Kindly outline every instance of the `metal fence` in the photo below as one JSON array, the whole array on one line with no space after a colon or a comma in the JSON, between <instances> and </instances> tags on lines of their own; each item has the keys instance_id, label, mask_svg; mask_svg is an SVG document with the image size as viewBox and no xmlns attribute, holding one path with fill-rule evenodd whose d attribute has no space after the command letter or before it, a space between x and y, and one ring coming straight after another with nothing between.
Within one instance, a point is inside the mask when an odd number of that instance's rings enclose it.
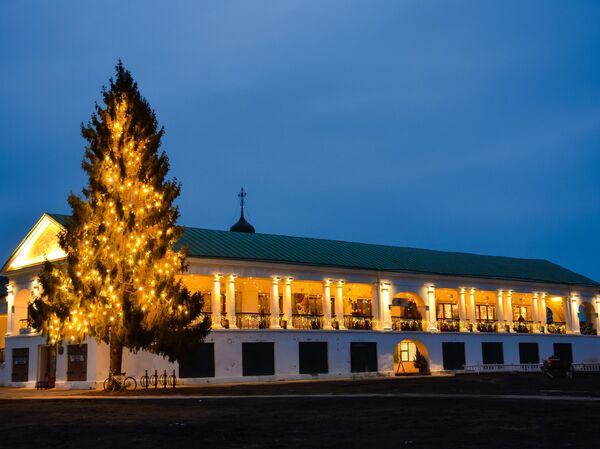
<instances>
[{"instance_id":1,"label":"metal fence","mask_svg":"<svg viewBox=\"0 0 600 449\"><path fill-rule=\"evenodd\" d=\"M541 372L542 364L540 363L529 363L525 364L482 364L464 365L464 373L483 373L506 372Z\"/></svg>"},{"instance_id":2,"label":"metal fence","mask_svg":"<svg viewBox=\"0 0 600 449\"><path fill-rule=\"evenodd\" d=\"M485 373L508 372L541 372L543 364L541 363L533 363L529 364L478 364L464 365L464 373ZM600 362L592 362L590 363L576 363L572 364L573 371L577 372L600 373Z\"/></svg>"}]
</instances>

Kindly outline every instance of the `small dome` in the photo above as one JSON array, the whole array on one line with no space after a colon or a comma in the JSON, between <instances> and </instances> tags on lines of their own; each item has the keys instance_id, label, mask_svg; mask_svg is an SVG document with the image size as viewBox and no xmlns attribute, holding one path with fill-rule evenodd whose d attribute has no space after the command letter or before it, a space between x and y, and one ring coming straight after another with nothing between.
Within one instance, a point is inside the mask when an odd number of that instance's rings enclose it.
<instances>
[{"instance_id":1,"label":"small dome","mask_svg":"<svg viewBox=\"0 0 600 449\"><path fill-rule=\"evenodd\" d=\"M230 227L230 232L255 233L255 228L245 219L244 214L244 210L245 198L247 195L242 186L240 193L237 195L240 200L240 204L241 214L239 219L237 223Z\"/></svg>"},{"instance_id":2,"label":"small dome","mask_svg":"<svg viewBox=\"0 0 600 449\"><path fill-rule=\"evenodd\" d=\"M242 208L240 218L237 223L236 223L230 227L230 232L238 232L251 233L255 233L255 228L246 220L244 216L243 210Z\"/></svg>"}]
</instances>

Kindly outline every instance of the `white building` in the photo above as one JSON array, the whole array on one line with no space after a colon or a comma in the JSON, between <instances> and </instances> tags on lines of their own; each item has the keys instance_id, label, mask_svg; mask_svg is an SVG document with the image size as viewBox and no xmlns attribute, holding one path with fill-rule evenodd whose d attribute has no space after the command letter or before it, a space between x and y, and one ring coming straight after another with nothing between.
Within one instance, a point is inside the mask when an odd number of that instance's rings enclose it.
<instances>
[{"instance_id":1,"label":"white building","mask_svg":"<svg viewBox=\"0 0 600 449\"><path fill-rule=\"evenodd\" d=\"M600 284L545 260L506 258L253 233L255 231L243 218L228 231L187 228L181 242L189 247L189 271L182 276L188 288L205 294L205 312L210 315L214 327L205 342L185 362L171 364L153 353L124 354L123 370L139 378L145 371L174 372L186 383L342 377L363 373L390 375L416 372L414 361L417 349L426 357L431 371L460 370L465 365L497 364L531 366L554 354L577 363L600 362L600 339L597 335ZM0 375L0 385L33 387L39 381L66 388L96 388L108 375L108 348L90 339L82 345L66 345L62 351L50 346L28 326L27 306L38 288L36 278L44 258L60 260L64 255L57 242L57 234L69 217L45 213L2 268L2 275L9 278L6 329Z\"/></svg>"}]
</instances>

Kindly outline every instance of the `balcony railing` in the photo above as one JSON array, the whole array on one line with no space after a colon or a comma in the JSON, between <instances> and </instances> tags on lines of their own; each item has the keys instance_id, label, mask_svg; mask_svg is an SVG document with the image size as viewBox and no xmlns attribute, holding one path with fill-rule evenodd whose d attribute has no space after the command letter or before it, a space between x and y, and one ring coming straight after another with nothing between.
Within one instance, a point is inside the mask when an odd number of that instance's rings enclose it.
<instances>
[{"instance_id":1,"label":"balcony railing","mask_svg":"<svg viewBox=\"0 0 600 449\"><path fill-rule=\"evenodd\" d=\"M324 319L323 315L318 314L314 315L306 314L294 314L292 317L292 326L297 329L322 329L323 327Z\"/></svg>"},{"instance_id":2,"label":"balcony railing","mask_svg":"<svg viewBox=\"0 0 600 449\"><path fill-rule=\"evenodd\" d=\"M197 318L192 324L199 324L203 322L208 317L210 324L211 322L211 326L214 326L212 313L208 311L204 311L199 314ZM229 328L229 322L227 318L227 313L225 312L221 312L221 326L224 328Z\"/></svg>"},{"instance_id":3,"label":"balcony railing","mask_svg":"<svg viewBox=\"0 0 600 449\"><path fill-rule=\"evenodd\" d=\"M585 322L581 322L579 323L580 327L580 333L583 335L597 335L597 331L594 327L593 323Z\"/></svg>"},{"instance_id":4,"label":"balcony railing","mask_svg":"<svg viewBox=\"0 0 600 449\"><path fill-rule=\"evenodd\" d=\"M492 320L478 320L476 324L476 327L477 331L482 332L498 332L498 324L496 321Z\"/></svg>"},{"instance_id":5,"label":"balcony railing","mask_svg":"<svg viewBox=\"0 0 600 449\"><path fill-rule=\"evenodd\" d=\"M392 330L399 331L423 331L423 323L422 319L418 318L408 318L392 317Z\"/></svg>"},{"instance_id":6,"label":"balcony railing","mask_svg":"<svg viewBox=\"0 0 600 449\"><path fill-rule=\"evenodd\" d=\"M553 334L565 334L566 332L566 323L564 322L553 322L547 324L547 332Z\"/></svg>"},{"instance_id":7,"label":"balcony railing","mask_svg":"<svg viewBox=\"0 0 600 449\"><path fill-rule=\"evenodd\" d=\"M460 330L460 321L457 319L442 318L438 318L437 321L437 325L439 330L443 332L459 332Z\"/></svg>"},{"instance_id":8,"label":"balcony railing","mask_svg":"<svg viewBox=\"0 0 600 449\"><path fill-rule=\"evenodd\" d=\"M370 316L348 315L344 315L344 325L347 329L360 330L371 330L373 326L373 318L374 317Z\"/></svg>"},{"instance_id":9,"label":"balcony railing","mask_svg":"<svg viewBox=\"0 0 600 449\"><path fill-rule=\"evenodd\" d=\"M270 321L271 317L269 313L244 313L236 312L236 324L238 328L245 329L266 329L270 327Z\"/></svg>"},{"instance_id":10,"label":"balcony railing","mask_svg":"<svg viewBox=\"0 0 600 449\"><path fill-rule=\"evenodd\" d=\"M480 332L498 332L500 326L504 326L507 332L534 333L534 321L514 321L512 325L492 320L477 320L476 323L463 323L465 330L471 331L475 329ZM245 329L269 329L272 317L269 313L236 312L235 321L238 328ZM309 330L324 329L324 316L320 314L293 314L292 319L293 328ZM424 327L422 318L411 318L391 317L391 327L393 331L423 331ZM344 315L344 325L346 329L361 330L373 330L373 316L355 315ZM437 318L437 328L443 332L460 332L462 327L458 318ZM554 334L566 334L566 322L553 322L543 326L539 326L539 331ZM22 319L18 321L19 334L24 335L35 333L30 319ZM583 335L599 335L593 323L579 322L580 332ZM221 324L223 328L229 328L231 324L224 310L221 314ZM196 322L200 323L207 317L212 321L212 313L204 311L200 313ZM287 328L287 322L283 318L283 313L280 313L280 324L283 329ZM334 317L331 324L334 329L339 329L339 324Z\"/></svg>"},{"instance_id":11,"label":"balcony railing","mask_svg":"<svg viewBox=\"0 0 600 449\"><path fill-rule=\"evenodd\" d=\"M34 332L34 330L32 327L32 322L31 320L26 318L27 319L23 319L19 320L19 334L24 335L30 334Z\"/></svg>"},{"instance_id":12,"label":"balcony railing","mask_svg":"<svg viewBox=\"0 0 600 449\"><path fill-rule=\"evenodd\" d=\"M517 333L532 333L533 331L533 322L531 321L515 321L512 326L512 330Z\"/></svg>"}]
</instances>

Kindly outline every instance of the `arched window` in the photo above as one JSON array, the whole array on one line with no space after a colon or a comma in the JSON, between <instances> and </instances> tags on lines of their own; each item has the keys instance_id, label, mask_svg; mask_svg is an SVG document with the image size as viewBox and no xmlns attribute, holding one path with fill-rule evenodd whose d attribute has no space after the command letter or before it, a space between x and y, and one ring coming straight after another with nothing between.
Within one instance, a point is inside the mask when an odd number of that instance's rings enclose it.
<instances>
[{"instance_id":1,"label":"arched window","mask_svg":"<svg viewBox=\"0 0 600 449\"><path fill-rule=\"evenodd\" d=\"M578 311L578 316L581 334L588 335L595 335L596 333L595 319L596 315L593 306L588 302L584 302L580 304Z\"/></svg>"},{"instance_id":2,"label":"arched window","mask_svg":"<svg viewBox=\"0 0 600 449\"><path fill-rule=\"evenodd\" d=\"M554 322L553 316L553 312L551 308L547 307L546 309L547 319L547 323L550 324Z\"/></svg>"},{"instance_id":3,"label":"arched window","mask_svg":"<svg viewBox=\"0 0 600 449\"><path fill-rule=\"evenodd\" d=\"M592 319L594 315L594 312L593 307L590 303L584 302L579 306L578 313L578 317L580 322L585 323L589 323L593 321Z\"/></svg>"}]
</instances>

